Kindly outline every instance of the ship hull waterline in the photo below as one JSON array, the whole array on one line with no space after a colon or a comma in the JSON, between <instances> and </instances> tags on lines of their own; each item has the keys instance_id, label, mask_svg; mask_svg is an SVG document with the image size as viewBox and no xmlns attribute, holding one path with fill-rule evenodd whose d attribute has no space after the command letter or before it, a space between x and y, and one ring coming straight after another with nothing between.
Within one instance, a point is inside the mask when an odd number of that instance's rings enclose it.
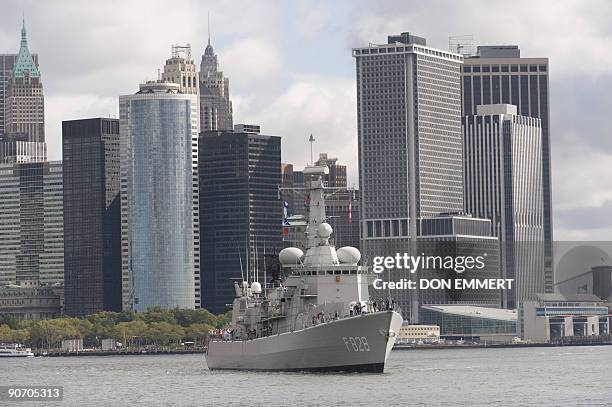
<instances>
[{"instance_id":1,"label":"ship hull waterline","mask_svg":"<svg viewBox=\"0 0 612 407\"><path fill-rule=\"evenodd\" d=\"M210 370L292 371L333 372L361 372L382 373L385 365L403 321L399 313L392 311L383 311L358 315L316 325L303 329L250 340L238 341L229 341L211 340L208 345L206 360Z\"/></svg>"}]
</instances>

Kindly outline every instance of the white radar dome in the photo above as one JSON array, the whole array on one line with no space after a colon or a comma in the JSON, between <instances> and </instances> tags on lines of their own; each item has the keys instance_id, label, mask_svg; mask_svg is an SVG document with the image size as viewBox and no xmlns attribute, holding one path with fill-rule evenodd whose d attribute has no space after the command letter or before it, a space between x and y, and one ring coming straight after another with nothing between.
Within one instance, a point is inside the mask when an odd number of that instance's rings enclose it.
<instances>
[{"instance_id":1,"label":"white radar dome","mask_svg":"<svg viewBox=\"0 0 612 407\"><path fill-rule=\"evenodd\" d=\"M322 223L318 226L317 231L317 233L320 238L329 238L331 235L333 231L332 226L327 223Z\"/></svg>"},{"instance_id":2,"label":"white radar dome","mask_svg":"<svg viewBox=\"0 0 612 407\"><path fill-rule=\"evenodd\" d=\"M284 266L295 265L300 264L300 259L304 256L304 252L300 249L295 247L290 247L284 249L279 252L279 262Z\"/></svg>"},{"instance_id":3,"label":"white radar dome","mask_svg":"<svg viewBox=\"0 0 612 407\"><path fill-rule=\"evenodd\" d=\"M251 293L256 294L260 294L262 291L261 284L258 282L253 282L251 285Z\"/></svg>"},{"instance_id":4,"label":"white radar dome","mask_svg":"<svg viewBox=\"0 0 612 407\"><path fill-rule=\"evenodd\" d=\"M356 265L360 261L361 257L361 253L357 248L349 246L345 246L337 250L337 256L340 263L347 264Z\"/></svg>"}]
</instances>

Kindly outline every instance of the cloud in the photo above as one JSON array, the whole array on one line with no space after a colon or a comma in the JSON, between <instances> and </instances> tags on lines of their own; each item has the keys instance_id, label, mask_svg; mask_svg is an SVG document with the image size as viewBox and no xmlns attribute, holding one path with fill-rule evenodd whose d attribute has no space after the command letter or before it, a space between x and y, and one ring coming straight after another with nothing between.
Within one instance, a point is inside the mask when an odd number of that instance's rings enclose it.
<instances>
[{"instance_id":1,"label":"cloud","mask_svg":"<svg viewBox=\"0 0 612 407\"><path fill-rule=\"evenodd\" d=\"M601 0L544 2L517 0L510 7L505 3L480 0L467 2L433 0L428 2L404 1L304 1L176 0L170 7L167 1L96 1L58 0L51 2L5 0L0 15L0 53L18 52L21 11L25 10L31 51L39 54L46 100L46 131L51 159L61 158L61 121L72 118L105 116L118 112L118 95L134 93L141 81L154 78L170 53L171 44L190 43L197 66L207 40L206 13L211 12L212 43L219 56L220 67L230 79L230 91L234 106L234 121L259 123L265 132L283 136L283 160L300 166L309 160L308 134L313 133L316 139L315 149L337 157L348 166L350 181L357 183L357 158L355 72L350 48L385 41L387 35L407 31L426 37L431 47L448 48L448 35L473 34L476 44L519 44L523 56L550 57L550 89L553 191L556 238L579 239L611 237L610 229L599 227L593 215L605 218L612 199L612 119L612 105L612 52L611 2Z\"/></svg>"},{"instance_id":2,"label":"cloud","mask_svg":"<svg viewBox=\"0 0 612 407\"><path fill-rule=\"evenodd\" d=\"M283 135L283 161L293 163L299 167L307 164L310 160L310 149L307 139L312 132L316 140L314 146L315 156L319 152L326 152L339 158L341 163L348 165L350 183L357 183L357 163L356 96L355 83L353 79L313 76L295 77L291 85L270 104L266 106L256 105L246 111L242 111L241 116L262 124L264 133Z\"/></svg>"},{"instance_id":3,"label":"cloud","mask_svg":"<svg viewBox=\"0 0 612 407\"><path fill-rule=\"evenodd\" d=\"M275 77L277 77L283 67L283 59L277 47L272 43L262 38L247 38L245 39L238 39L227 48L222 50L219 58L221 67L231 79L232 83L236 84L240 87L249 87L255 91L263 80L272 82Z\"/></svg>"}]
</instances>

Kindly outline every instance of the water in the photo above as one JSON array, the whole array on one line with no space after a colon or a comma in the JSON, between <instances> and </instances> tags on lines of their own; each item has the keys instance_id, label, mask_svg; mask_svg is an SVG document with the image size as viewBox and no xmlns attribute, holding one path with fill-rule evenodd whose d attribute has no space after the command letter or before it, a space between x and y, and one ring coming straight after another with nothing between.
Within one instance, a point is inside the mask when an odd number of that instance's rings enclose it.
<instances>
[{"instance_id":1,"label":"water","mask_svg":"<svg viewBox=\"0 0 612 407\"><path fill-rule=\"evenodd\" d=\"M501 349L453 349L393 351L384 374L348 374L211 372L205 367L204 355L126 356L8 359L0 359L0 385L64 385L64 401L52 403L3 403L18 406L210 406L383 406L394 405L431 406L612 406L612 346L588 347Z\"/></svg>"}]
</instances>

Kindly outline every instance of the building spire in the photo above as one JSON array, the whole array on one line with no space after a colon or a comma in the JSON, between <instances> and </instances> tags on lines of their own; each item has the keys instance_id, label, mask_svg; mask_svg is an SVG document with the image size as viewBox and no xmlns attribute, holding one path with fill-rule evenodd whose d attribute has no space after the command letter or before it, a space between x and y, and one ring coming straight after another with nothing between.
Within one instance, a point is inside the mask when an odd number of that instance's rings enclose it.
<instances>
[{"instance_id":1,"label":"building spire","mask_svg":"<svg viewBox=\"0 0 612 407\"><path fill-rule=\"evenodd\" d=\"M22 18L21 39L21 44L19 52L15 62L15 66L12 74L16 77L23 77L26 71L30 77L40 77L40 73L30 53L28 48L27 37L27 32L25 24L25 17L24 14Z\"/></svg>"},{"instance_id":2,"label":"building spire","mask_svg":"<svg viewBox=\"0 0 612 407\"><path fill-rule=\"evenodd\" d=\"M208 11L208 26L207 24L208 30L208 45L209 47L211 43L210 38L211 37L210 32L210 11Z\"/></svg>"},{"instance_id":3,"label":"building spire","mask_svg":"<svg viewBox=\"0 0 612 407\"><path fill-rule=\"evenodd\" d=\"M23 14L22 19L21 39L21 47L26 47L27 49L27 33L25 25L25 14Z\"/></svg>"}]
</instances>

